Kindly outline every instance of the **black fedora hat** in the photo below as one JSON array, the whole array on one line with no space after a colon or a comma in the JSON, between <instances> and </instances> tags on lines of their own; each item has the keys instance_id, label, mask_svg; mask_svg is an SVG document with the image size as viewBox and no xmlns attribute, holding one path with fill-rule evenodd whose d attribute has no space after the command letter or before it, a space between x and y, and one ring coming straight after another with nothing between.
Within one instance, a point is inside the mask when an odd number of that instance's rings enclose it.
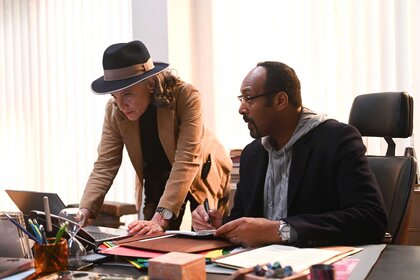
<instances>
[{"instance_id":1,"label":"black fedora hat","mask_svg":"<svg viewBox=\"0 0 420 280\"><path fill-rule=\"evenodd\" d=\"M92 82L91 89L98 94L106 94L115 92L131 86L161 72L169 66L169 64L160 62L153 62L153 61L145 45L140 41L136 40L131 42L113 44L106 49L103 55L103 62L104 76L101 77Z\"/></svg>"}]
</instances>

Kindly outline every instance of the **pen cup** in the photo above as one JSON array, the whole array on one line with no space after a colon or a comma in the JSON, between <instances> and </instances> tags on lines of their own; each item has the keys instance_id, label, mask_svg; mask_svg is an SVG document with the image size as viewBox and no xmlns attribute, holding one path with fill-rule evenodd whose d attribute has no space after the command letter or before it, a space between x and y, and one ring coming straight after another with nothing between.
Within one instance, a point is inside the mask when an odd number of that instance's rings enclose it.
<instances>
[{"instance_id":1,"label":"pen cup","mask_svg":"<svg viewBox=\"0 0 420 280\"><path fill-rule=\"evenodd\" d=\"M35 271L36 275L45 275L60 271L67 270L68 266L68 249L67 240L63 238L59 239L61 240L54 245L55 238L48 238L48 244L41 244L35 243L34 248L35 267Z\"/></svg>"},{"instance_id":2,"label":"pen cup","mask_svg":"<svg viewBox=\"0 0 420 280\"><path fill-rule=\"evenodd\" d=\"M315 264L310 267L310 279L313 280L334 280L335 278L335 270L333 265L329 264Z\"/></svg>"}]
</instances>

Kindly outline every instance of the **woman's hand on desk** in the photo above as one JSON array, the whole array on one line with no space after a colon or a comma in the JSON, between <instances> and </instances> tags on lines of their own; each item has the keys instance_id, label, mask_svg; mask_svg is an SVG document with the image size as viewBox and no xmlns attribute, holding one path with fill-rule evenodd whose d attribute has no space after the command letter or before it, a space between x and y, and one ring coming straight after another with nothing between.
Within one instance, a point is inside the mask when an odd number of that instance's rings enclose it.
<instances>
[{"instance_id":1,"label":"woman's hand on desk","mask_svg":"<svg viewBox=\"0 0 420 280\"><path fill-rule=\"evenodd\" d=\"M199 205L192 213L192 225L195 231L206 230L211 229L215 229L219 228L222 224L222 216L220 212L218 210L214 209L210 209L208 213L206 211L203 205ZM211 221L211 223L209 223L209 218Z\"/></svg>"},{"instance_id":2,"label":"woman's hand on desk","mask_svg":"<svg viewBox=\"0 0 420 280\"><path fill-rule=\"evenodd\" d=\"M156 233L165 231L165 228L169 225L166 225L167 221L166 221L162 219L160 214L156 213L155 214L152 219L153 220L148 221L144 220L138 220L131 222L128 226L128 231L135 234L140 235L144 235Z\"/></svg>"}]
</instances>

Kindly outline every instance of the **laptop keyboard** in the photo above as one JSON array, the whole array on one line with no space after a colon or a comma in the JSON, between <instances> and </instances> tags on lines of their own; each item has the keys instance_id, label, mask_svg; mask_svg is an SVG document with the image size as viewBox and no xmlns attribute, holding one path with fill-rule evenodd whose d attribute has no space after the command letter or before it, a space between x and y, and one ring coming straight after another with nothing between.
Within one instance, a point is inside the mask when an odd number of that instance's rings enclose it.
<instances>
[{"instance_id":1,"label":"laptop keyboard","mask_svg":"<svg viewBox=\"0 0 420 280\"><path fill-rule=\"evenodd\" d=\"M99 240L113 238L118 236L119 235L107 233L101 232L89 232L94 238L95 240Z\"/></svg>"}]
</instances>

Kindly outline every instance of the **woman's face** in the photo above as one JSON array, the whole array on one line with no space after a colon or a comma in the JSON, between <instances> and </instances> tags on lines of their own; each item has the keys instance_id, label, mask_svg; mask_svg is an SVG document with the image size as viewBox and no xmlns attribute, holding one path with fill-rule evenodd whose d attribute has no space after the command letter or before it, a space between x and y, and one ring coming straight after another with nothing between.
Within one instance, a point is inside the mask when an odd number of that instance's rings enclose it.
<instances>
[{"instance_id":1,"label":"woman's face","mask_svg":"<svg viewBox=\"0 0 420 280\"><path fill-rule=\"evenodd\" d=\"M154 85L154 80L149 78L128 88L122 90L111 94L114 98L119 108L125 115L129 120L134 121L139 119L146 110L152 100L152 96Z\"/></svg>"}]
</instances>

